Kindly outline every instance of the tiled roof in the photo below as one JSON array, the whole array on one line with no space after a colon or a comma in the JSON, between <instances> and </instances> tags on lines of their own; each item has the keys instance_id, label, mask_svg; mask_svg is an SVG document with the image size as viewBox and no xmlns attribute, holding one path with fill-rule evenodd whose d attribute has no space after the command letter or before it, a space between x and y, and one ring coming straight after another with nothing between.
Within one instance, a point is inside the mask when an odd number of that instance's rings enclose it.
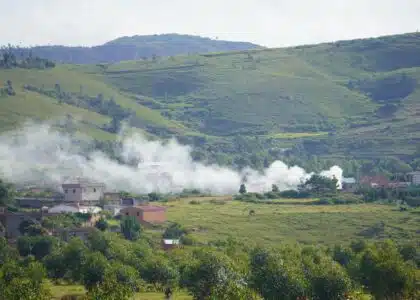
<instances>
[{"instance_id":1,"label":"tiled roof","mask_svg":"<svg viewBox=\"0 0 420 300\"><path fill-rule=\"evenodd\" d=\"M143 211L166 211L166 207L160 206L144 205L137 205L139 206L134 206L134 207Z\"/></svg>"}]
</instances>

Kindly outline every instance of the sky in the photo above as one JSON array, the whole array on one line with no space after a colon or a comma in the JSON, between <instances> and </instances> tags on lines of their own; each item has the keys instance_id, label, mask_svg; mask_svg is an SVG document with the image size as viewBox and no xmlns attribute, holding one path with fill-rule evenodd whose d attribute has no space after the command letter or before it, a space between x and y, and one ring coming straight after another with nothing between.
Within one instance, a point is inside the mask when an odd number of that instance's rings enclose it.
<instances>
[{"instance_id":1,"label":"sky","mask_svg":"<svg viewBox=\"0 0 420 300\"><path fill-rule=\"evenodd\" d=\"M154 0L0 0L0 44L4 45L10 43L14 45L28 46L52 44L57 45L99 45L121 36L144 35L166 33L192 34L224 40L247 41L270 47L277 47L335 41L344 39L361 38L409 32L420 30L420 0Z\"/></svg>"}]
</instances>

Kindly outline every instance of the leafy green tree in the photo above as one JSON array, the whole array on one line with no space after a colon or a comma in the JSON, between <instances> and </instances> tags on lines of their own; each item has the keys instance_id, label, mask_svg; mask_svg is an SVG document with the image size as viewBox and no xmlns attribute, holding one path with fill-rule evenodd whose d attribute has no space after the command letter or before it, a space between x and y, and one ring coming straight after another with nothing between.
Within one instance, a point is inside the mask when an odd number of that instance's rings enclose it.
<instances>
[{"instance_id":1,"label":"leafy green tree","mask_svg":"<svg viewBox=\"0 0 420 300\"><path fill-rule=\"evenodd\" d=\"M261 248L257 248L252 251L250 259L250 287L256 290L266 299L284 299L293 300L302 298L309 295L309 284L303 272L303 268L297 258L291 255L284 257L279 257Z\"/></svg>"},{"instance_id":2,"label":"leafy green tree","mask_svg":"<svg viewBox=\"0 0 420 300\"><path fill-rule=\"evenodd\" d=\"M135 240L139 239L141 232L141 228L140 224L135 217L128 216L124 216L122 220L121 221L121 231L126 239L129 240Z\"/></svg>"},{"instance_id":3,"label":"leafy green tree","mask_svg":"<svg viewBox=\"0 0 420 300\"><path fill-rule=\"evenodd\" d=\"M65 261L64 257L62 253L58 251L55 251L44 258L44 264L49 277L50 278L56 281L60 279L64 278L65 275L67 271L67 266L65 265Z\"/></svg>"},{"instance_id":4,"label":"leafy green tree","mask_svg":"<svg viewBox=\"0 0 420 300\"><path fill-rule=\"evenodd\" d=\"M190 263L182 268L182 274L181 285L189 290L195 299L220 299L227 300L252 299L251 292L246 285L244 276L236 271L232 262L229 258L221 254L204 249L196 252L195 257Z\"/></svg>"},{"instance_id":5,"label":"leafy green tree","mask_svg":"<svg viewBox=\"0 0 420 300\"><path fill-rule=\"evenodd\" d=\"M272 192L277 193L279 192L279 189L277 185L276 184L272 184Z\"/></svg>"},{"instance_id":6,"label":"leafy green tree","mask_svg":"<svg viewBox=\"0 0 420 300\"><path fill-rule=\"evenodd\" d=\"M338 180L335 178L331 179L327 177L315 174L314 174L301 185L300 185L299 189L305 191L309 191L314 194L316 195L320 195L328 193L334 193L337 191L338 185Z\"/></svg>"},{"instance_id":7,"label":"leafy green tree","mask_svg":"<svg viewBox=\"0 0 420 300\"><path fill-rule=\"evenodd\" d=\"M18 238L17 245L18 250L21 256L25 256L34 255L37 260L40 260L52 252L54 247L56 244L56 240L54 237L46 236L22 236Z\"/></svg>"},{"instance_id":8,"label":"leafy green tree","mask_svg":"<svg viewBox=\"0 0 420 300\"><path fill-rule=\"evenodd\" d=\"M140 271L141 275L144 280L153 284L156 288L160 286L173 285L178 281L179 275L178 271L175 267L171 265L169 261L163 257L152 257L154 258L149 258L146 262L142 267Z\"/></svg>"},{"instance_id":9,"label":"leafy green tree","mask_svg":"<svg viewBox=\"0 0 420 300\"><path fill-rule=\"evenodd\" d=\"M95 227L100 230L103 231L107 230L108 226L108 224L106 220L102 217L95 223Z\"/></svg>"},{"instance_id":10,"label":"leafy green tree","mask_svg":"<svg viewBox=\"0 0 420 300\"><path fill-rule=\"evenodd\" d=\"M106 276L105 276L107 271L110 266L106 258L99 252L94 252L88 254L85 262L82 267L83 283L88 290L103 282Z\"/></svg>"},{"instance_id":11,"label":"leafy green tree","mask_svg":"<svg viewBox=\"0 0 420 300\"><path fill-rule=\"evenodd\" d=\"M243 182L240 186L239 191L240 194L246 194L247 192L247 191L246 187L244 183Z\"/></svg>"},{"instance_id":12,"label":"leafy green tree","mask_svg":"<svg viewBox=\"0 0 420 300\"><path fill-rule=\"evenodd\" d=\"M13 192L10 185L9 185L0 179L0 206L7 206L11 201L13 196Z\"/></svg>"},{"instance_id":13,"label":"leafy green tree","mask_svg":"<svg viewBox=\"0 0 420 300\"><path fill-rule=\"evenodd\" d=\"M62 251L63 255L64 262L63 262L67 269L66 276L76 282L81 281L83 277L83 273L82 268L85 263L87 258L88 250L89 250L84 243L80 238L72 238L68 244L66 244Z\"/></svg>"},{"instance_id":14,"label":"leafy green tree","mask_svg":"<svg viewBox=\"0 0 420 300\"><path fill-rule=\"evenodd\" d=\"M403 260L397 248L393 242L389 241L369 246L361 255L359 265L359 279L362 284L368 288L368 289L376 299L414 299L416 291L416 271L414 267Z\"/></svg>"},{"instance_id":15,"label":"leafy green tree","mask_svg":"<svg viewBox=\"0 0 420 300\"><path fill-rule=\"evenodd\" d=\"M130 287L126 285L119 283L117 279L111 275L106 277L103 281L94 285L88 290L87 295L82 298L84 300L126 300L131 299L134 293Z\"/></svg>"},{"instance_id":16,"label":"leafy green tree","mask_svg":"<svg viewBox=\"0 0 420 300\"><path fill-rule=\"evenodd\" d=\"M163 234L163 238L170 239L178 239L182 237L186 232L186 231L181 225L177 223L173 223L167 228Z\"/></svg>"},{"instance_id":17,"label":"leafy green tree","mask_svg":"<svg viewBox=\"0 0 420 300\"><path fill-rule=\"evenodd\" d=\"M351 279L344 268L323 253L309 253L304 259L304 267L306 271L306 277L311 287L311 294L314 299L319 299L332 300L345 299L347 294L351 292L352 288Z\"/></svg>"},{"instance_id":18,"label":"leafy green tree","mask_svg":"<svg viewBox=\"0 0 420 300\"><path fill-rule=\"evenodd\" d=\"M45 275L46 275L44 267L39 262L31 262L25 267L18 266L15 262L9 262L0 269L0 299L21 300L47 300L51 299L51 293L49 288L47 285Z\"/></svg>"}]
</instances>

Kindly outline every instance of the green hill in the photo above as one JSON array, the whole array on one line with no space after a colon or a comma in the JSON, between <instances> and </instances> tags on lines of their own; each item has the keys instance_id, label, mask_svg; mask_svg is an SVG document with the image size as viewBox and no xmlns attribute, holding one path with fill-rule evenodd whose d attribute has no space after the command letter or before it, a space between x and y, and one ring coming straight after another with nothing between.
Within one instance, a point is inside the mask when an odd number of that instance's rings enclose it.
<instances>
[{"instance_id":1,"label":"green hill","mask_svg":"<svg viewBox=\"0 0 420 300\"><path fill-rule=\"evenodd\" d=\"M175 56L175 55L213 52L218 51L232 51L262 48L261 46L255 44L244 42L237 42L217 40L198 36L174 34L163 34L159 35L152 35L124 37L118 38L101 45L90 47L50 46L39 46L28 48L17 48L15 52L18 56L22 53L26 54L30 51L37 56L63 63L84 64L107 63L118 62L124 60L151 59L156 56L161 57Z\"/></svg>"},{"instance_id":2,"label":"green hill","mask_svg":"<svg viewBox=\"0 0 420 300\"><path fill-rule=\"evenodd\" d=\"M305 163L313 154L327 163L396 158L411 163L419 149L420 107L420 33L277 49L258 49L232 52L219 52L131 61L99 65L59 65L54 68L45 70L16 68L0 70L0 80L4 82L10 79L16 92L15 96L4 95L0 100L1 111L0 120L3 129L7 129L28 117L45 118L69 114L82 120L82 130L99 139L109 139L113 137L121 119L129 120L130 125L153 135L165 137L176 135L185 141L197 145L201 157L238 165L258 165L277 158ZM132 43L131 37L114 41L119 44ZM288 156L283 156L285 147L293 150Z\"/></svg>"}]
</instances>

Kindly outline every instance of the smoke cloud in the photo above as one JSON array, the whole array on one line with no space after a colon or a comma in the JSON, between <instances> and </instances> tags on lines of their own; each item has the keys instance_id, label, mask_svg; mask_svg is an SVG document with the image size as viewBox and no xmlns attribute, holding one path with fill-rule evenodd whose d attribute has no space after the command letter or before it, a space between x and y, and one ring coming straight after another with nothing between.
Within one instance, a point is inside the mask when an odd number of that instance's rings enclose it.
<instances>
[{"instance_id":1,"label":"smoke cloud","mask_svg":"<svg viewBox=\"0 0 420 300\"><path fill-rule=\"evenodd\" d=\"M81 177L104 183L108 190L122 190L134 193L140 193L160 192L164 193L179 192L185 189L197 189L215 194L228 194L237 193L240 185L245 177L248 192L263 192L271 190L272 183L278 185L280 190L296 188L301 181L312 176L303 169L297 166L289 167L281 161L276 161L262 173L249 168L240 172L224 167L194 162L190 154L192 149L173 140L166 142L148 140L144 136L137 134L121 137L122 145L120 152L122 160L126 162L139 162L135 165L123 164L111 159L104 153L97 151L82 155L80 146L76 139L67 134L56 131L48 124L27 124L19 130L0 135L0 177L16 184L25 184L34 183L57 188L70 178ZM320 174L329 177L336 176L341 186L342 172L341 167L335 166L328 170L324 171Z\"/></svg>"}]
</instances>

